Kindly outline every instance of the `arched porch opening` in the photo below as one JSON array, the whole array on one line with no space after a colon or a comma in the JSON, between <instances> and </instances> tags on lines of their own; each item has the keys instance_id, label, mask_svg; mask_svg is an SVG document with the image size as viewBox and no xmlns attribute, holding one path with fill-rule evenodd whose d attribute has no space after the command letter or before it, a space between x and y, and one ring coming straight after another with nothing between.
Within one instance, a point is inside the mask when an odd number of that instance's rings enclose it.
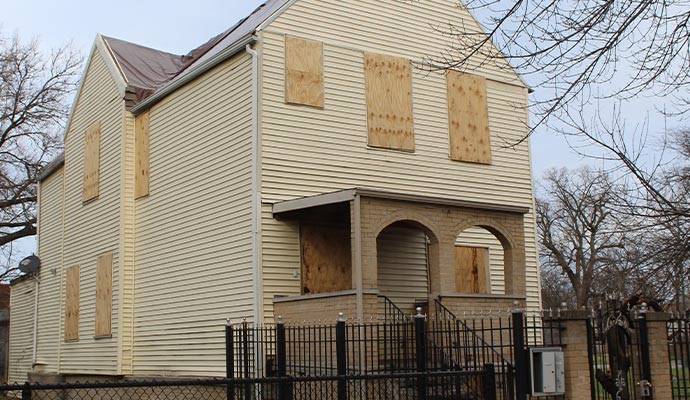
<instances>
[{"instance_id":1,"label":"arched porch opening","mask_svg":"<svg viewBox=\"0 0 690 400\"><path fill-rule=\"evenodd\" d=\"M434 263L438 264L438 241L434 233L426 226L414 220L401 220L388 225L379 232L376 238L377 270L377 278L379 294L387 297L405 313L410 314L414 312L415 305L427 302L431 286L430 281L430 269Z\"/></svg>"}]
</instances>

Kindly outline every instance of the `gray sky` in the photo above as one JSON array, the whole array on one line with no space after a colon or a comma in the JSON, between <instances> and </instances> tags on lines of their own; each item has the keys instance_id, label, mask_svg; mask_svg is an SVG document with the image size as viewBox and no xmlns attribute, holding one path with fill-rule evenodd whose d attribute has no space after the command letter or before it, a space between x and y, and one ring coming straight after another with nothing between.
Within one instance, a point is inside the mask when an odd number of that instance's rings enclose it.
<instances>
[{"instance_id":1,"label":"gray sky","mask_svg":"<svg viewBox=\"0 0 690 400\"><path fill-rule=\"evenodd\" d=\"M2 0L2 13L0 17L0 26L4 34L17 33L25 39L36 37L44 50L59 47L71 41L86 57L90 51L95 35L99 33L177 54L184 54L233 25L263 2L263 0L203 0L139 1L127 0L102 2L81 0ZM539 131L532 138L532 154L535 179L539 178L547 167L573 166L592 160L583 161L572 152L562 138ZM640 98L635 104L629 106L629 116L635 116L629 125L642 124L648 102ZM663 122L657 118L651 122L655 130L663 126ZM33 239L27 246L33 247Z\"/></svg>"},{"instance_id":2,"label":"gray sky","mask_svg":"<svg viewBox=\"0 0 690 400\"><path fill-rule=\"evenodd\" d=\"M142 1L127 0L103 2L80 0L57 1L39 0L6 0L0 18L0 25L5 34L17 33L24 38L36 37L44 50L56 48L70 42L87 57L97 33L121 39L176 54L184 54L233 25L261 4L264 0L248 0ZM539 132L533 139L533 160L535 177L539 177L546 168L553 166L576 165L580 160L570 152L564 141L560 138Z\"/></svg>"}]
</instances>

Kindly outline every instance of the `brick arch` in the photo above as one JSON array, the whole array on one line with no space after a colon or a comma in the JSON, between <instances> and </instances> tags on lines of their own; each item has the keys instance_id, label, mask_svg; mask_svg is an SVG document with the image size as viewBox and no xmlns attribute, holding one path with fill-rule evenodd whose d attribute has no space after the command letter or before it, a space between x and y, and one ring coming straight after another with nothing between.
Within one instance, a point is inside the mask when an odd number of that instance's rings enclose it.
<instances>
[{"instance_id":1,"label":"brick arch","mask_svg":"<svg viewBox=\"0 0 690 400\"><path fill-rule=\"evenodd\" d=\"M439 234L440 231L431 220L420 214L410 211L396 211L379 220L374 231L374 238L377 238L382 231L391 225L398 222L411 222L427 234L432 244L439 242L440 235Z\"/></svg>"},{"instance_id":2,"label":"brick arch","mask_svg":"<svg viewBox=\"0 0 690 400\"><path fill-rule=\"evenodd\" d=\"M428 287L431 289L439 283L438 274L441 262L440 250L441 248L442 232L436 224L430 219L420 213L410 210L398 210L387 214L374 223L371 237L372 243L370 254L374 260L378 259L376 240L382 231L398 222L406 222L411 224L425 233L429 240L427 260L429 266ZM378 287L378 276L376 279L376 287Z\"/></svg>"},{"instance_id":3,"label":"brick arch","mask_svg":"<svg viewBox=\"0 0 690 400\"><path fill-rule=\"evenodd\" d=\"M480 227L489 231L500 241L504 248L515 249L518 245L514 237L507 228L492 218L482 217L484 218L475 218L467 220L464 220L457 224L455 230L455 237L467 229L474 227Z\"/></svg>"},{"instance_id":4,"label":"brick arch","mask_svg":"<svg viewBox=\"0 0 690 400\"><path fill-rule=\"evenodd\" d=\"M494 219L489 217L482 217L464 220L456 225L455 231L455 239L467 229L474 227L480 227L485 229L494 235L499 241L503 247L504 259L504 282L506 294L524 294L525 288L520 285L524 280L524 243L519 243L509 229ZM523 264L523 268L519 267Z\"/></svg>"}]
</instances>

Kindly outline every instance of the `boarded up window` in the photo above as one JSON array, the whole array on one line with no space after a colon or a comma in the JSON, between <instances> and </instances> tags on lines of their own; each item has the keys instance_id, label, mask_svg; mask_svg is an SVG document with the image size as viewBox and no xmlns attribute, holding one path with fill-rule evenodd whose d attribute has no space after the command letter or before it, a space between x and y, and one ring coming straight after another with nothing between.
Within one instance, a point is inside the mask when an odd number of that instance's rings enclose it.
<instances>
[{"instance_id":1,"label":"boarded up window","mask_svg":"<svg viewBox=\"0 0 690 400\"><path fill-rule=\"evenodd\" d=\"M486 84L485 78L453 71L449 71L447 79L450 151L451 159L486 164L491 164L491 149L489 129Z\"/></svg>"},{"instance_id":2,"label":"boarded up window","mask_svg":"<svg viewBox=\"0 0 690 400\"><path fill-rule=\"evenodd\" d=\"M113 253L106 253L98 257L96 280L96 310L95 333L96 337L111 336L112 302L112 277Z\"/></svg>"},{"instance_id":3,"label":"boarded up window","mask_svg":"<svg viewBox=\"0 0 690 400\"><path fill-rule=\"evenodd\" d=\"M148 111L137 116L135 120L135 198L140 198L149 195L149 137L150 115Z\"/></svg>"},{"instance_id":4,"label":"boarded up window","mask_svg":"<svg viewBox=\"0 0 690 400\"><path fill-rule=\"evenodd\" d=\"M66 295L65 318L65 340L79 340L79 322L80 300L80 268L77 266L66 269Z\"/></svg>"},{"instance_id":5,"label":"boarded up window","mask_svg":"<svg viewBox=\"0 0 690 400\"><path fill-rule=\"evenodd\" d=\"M285 58L286 102L307 105L317 107L324 107L323 51L323 43L306 40L286 36L285 41Z\"/></svg>"},{"instance_id":6,"label":"boarded up window","mask_svg":"<svg viewBox=\"0 0 690 400\"><path fill-rule=\"evenodd\" d=\"M368 144L371 146L410 151L414 150L414 140L411 69L409 60L401 58L369 53L364 53L368 131Z\"/></svg>"},{"instance_id":7,"label":"boarded up window","mask_svg":"<svg viewBox=\"0 0 690 400\"><path fill-rule=\"evenodd\" d=\"M308 225L303 225L300 230L302 279L303 293L308 294L334 292L352 289L352 284L350 229L335 227L328 227Z\"/></svg>"},{"instance_id":8,"label":"boarded up window","mask_svg":"<svg viewBox=\"0 0 690 400\"><path fill-rule=\"evenodd\" d=\"M463 247L457 246L456 249L455 259L456 279L456 290L461 293L488 293L488 277L489 255L487 248L469 247Z\"/></svg>"},{"instance_id":9,"label":"boarded up window","mask_svg":"<svg viewBox=\"0 0 690 400\"><path fill-rule=\"evenodd\" d=\"M84 163L83 202L86 202L90 200L98 198L99 194L99 175L100 153L100 141L101 127L100 123L96 123L87 129L85 136Z\"/></svg>"}]
</instances>

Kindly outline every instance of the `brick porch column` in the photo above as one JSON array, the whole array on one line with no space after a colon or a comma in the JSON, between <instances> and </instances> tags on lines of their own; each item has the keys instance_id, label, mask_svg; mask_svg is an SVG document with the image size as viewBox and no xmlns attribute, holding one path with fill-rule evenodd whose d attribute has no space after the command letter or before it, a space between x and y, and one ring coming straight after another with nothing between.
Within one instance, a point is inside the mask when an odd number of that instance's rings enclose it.
<instances>
[{"instance_id":1,"label":"brick porch column","mask_svg":"<svg viewBox=\"0 0 690 400\"><path fill-rule=\"evenodd\" d=\"M652 393L654 399L672 399L672 394L671 374L669 361L668 344L667 323L670 318L669 313L647 312L648 336L652 385Z\"/></svg>"},{"instance_id":2,"label":"brick porch column","mask_svg":"<svg viewBox=\"0 0 690 400\"><path fill-rule=\"evenodd\" d=\"M562 340L564 357L566 400L579 400L591 398L591 378L589 360L588 354L589 350L587 334L587 315L585 311L565 311L561 313L561 323L563 328L562 335Z\"/></svg>"}]
</instances>

